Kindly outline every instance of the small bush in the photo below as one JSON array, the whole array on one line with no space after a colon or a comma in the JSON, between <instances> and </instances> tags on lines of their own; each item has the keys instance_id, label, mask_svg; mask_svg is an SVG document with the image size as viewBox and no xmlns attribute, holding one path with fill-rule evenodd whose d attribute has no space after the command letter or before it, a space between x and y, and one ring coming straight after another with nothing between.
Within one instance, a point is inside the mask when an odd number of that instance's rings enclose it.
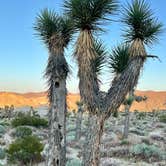
<instances>
[{"instance_id":1,"label":"small bush","mask_svg":"<svg viewBox=\"0 0 166 166\"><path fill-rule=\"evenodd\" d=\"M166 114L161 115L159 117L159 121L165 123L166 123Z\"/></svg>"},{"instance_id":2,"label":"small bush","mask_svg":"<svg viewBox=\"0 0 166 166\"><path fill-rule=\"evenodd\" d=\"M71 112L67 111L66 116L68 118L70 118L71 114Z\"/></svg>"},{"instance_id":3,"label":"small bush","mask_svg":"<svg viewBox=\"0 0 166 166\"><path fill-rule=\"evenodd\" d=\"M139 112L137 116L138 119L140 120L145 118L146 117L146 113L144 112Z\"/></svg>"},{"instance_id":4,"label":"small bush","mask_svg":"<svg viewBox=\"0 0 166 166\"><path fill-rule=\"evenodd\" d=\"M159 159L163 159L165 154L157 147L153 145L148 145L144 143L140 144L134 145L130 152L131 152L132 155L141 157L145 159L146 160L150 158L157 158L159 161Z\"/></svg>"},{"instance_id":5,"label":"small bush","mask_svg":"<svg viewBox=\"0 0 166 166\"><path fill-rule=\"evenodd\" d=\"M42 118L33 116L26 115L26 116L24 115L20 117L16 117L16 118L12 120L12 126L15 127L25 125L33 126L37 127L44 126L42 127L47 127L48 125L48 121Z\"/></svg>"},{"instance_id":6,"label":"small bush","mask_svg":"<svg viewBox=\"0 0 166 166\"><path fill-rule=\"evenodd\" d=\"M14 135L15 136L19 138L23 138L31 135L32 134L32 130L30 128L26 127L19 126L21 127L17 127L15 132Z\"/></svg>"},{"instance_id":7,"label":"small bush","mask_svg":"<svg viewBox=\"0 0 166 166\"><path fill-rule=\"evenodd\" d=\"M41 161L42 158L40 153L41 153L43 149L43 145L40 143L39 139L35 136L28 136L26 137L21 139L17 139L16 141L9 145L9 149L7 151L8 156L8 160L13 163L17 163L18 162L22 164L26 164L34 162L38 162Z\"/></svg>"},{"instance_id":8,"label":"small bush","mask_svg":"<svg viewBox=\"0 0 166 166\"><path fill-rule=\"evenodd\" d=\"M81 164L80 160L73 159L69 161L66 163L66 166L81 166Z\"/></svg>"},{"instance_id":9,"label":"small bush","mask_svg":"<svg viewBox=\"0 0 166 166\"><path fill-rule=\"evenodd\" d=\"M0 148L0 160L3 160L5 158L6 154L4 149Z\"/></svg>"},{"instance_id":10,"label":"small bush","mask_svg":"<svg viewBox=\"0 0 166 166\"><path fill-rule=\"evenodd\" d=\"M6 131L4 126L0 125L0 137L3 136Z\"/></svg>"},{"instance_id":11,"label":"small bush","mask_svg":"<svg viewBox=\"0 0 166 166\"><path fill-rule=\"evenodd\" d=\"M9 126L10 124L6 121L0 121L0 126Z\"/></svg>"},{"instance_id":12,"label":"small bush","mask_svg":"<svg viewBox=\"0 0 166 166\"><path fill-rule=\"evenodd\" d=\"M114 111L112 115L113 117L117 118L119 113L118 114L118 110L116 111Z\"/></svg>"},{"instance_id":13,"label":"small bush","mask_svg":"<svg viewBox=\"0 0 166 166\"><path fill-rule=\"evenodd\" d=\"M129 141L125 139L123 139L120 144L123 145L129 145Z\"/></svg>"}]
</instances>

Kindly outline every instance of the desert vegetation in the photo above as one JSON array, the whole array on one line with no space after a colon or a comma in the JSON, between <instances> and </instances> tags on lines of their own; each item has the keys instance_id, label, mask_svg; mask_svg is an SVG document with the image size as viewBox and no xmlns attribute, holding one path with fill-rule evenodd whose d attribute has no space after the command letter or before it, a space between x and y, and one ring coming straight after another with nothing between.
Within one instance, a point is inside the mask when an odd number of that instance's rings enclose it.
<instances>
[{"instance_id":1,"label":"desert vegetation","mask_svg":"<svg viewBox=\"0 0 166 166\"><path fill-rule=\"evenodd\" d=\"M164 111L154 112L130 112L133 101L140 102L148 100L146 96L136 96L134 92L138 82L141 71L143 71L145 62L151 58L158 58L157 55L151 55L147 47L155 44L164 26L158 21L148 3L143 0L132 0L130 3L120 4L115 0L65 0L63 6L63 14L60 15L53 10L48 9L44 9L37 15L34 26L35 33L42 41L48 49L48 60L44 76L47 81L49 106L47 115L42 116L31 107L29 113L21 112L11 115L14 110L14 106L6 107L7 116L0 124L0 143L2 147L0 150L0 160L2 160L2 164L21 165L66 166L104 166L115 165L119 166L136 165L164 165L166 160L165 146L166 142L165 136L166 128L165 123L166 119L166 115ZM74 43L73 51L73 57L76 61L78 66L79 88L81 100L77 102L78 109L72 112L67 111L67 105L66 98L67 94L66 81L70 70L65 55L65 51L73 39ZM116 14L121 25L123 41L120 45L116 46L110 51L100 38L101 33L104 35L106 31L105 24L113 24L112 17ZM100 79L104 67L109 68L109 72L108 77L113 79L107 92L101 91L100 86L102 82ZM124 112L117 111L122 104L125 107Z\"/></svg>"},{"instance_id":2,"label":"desert vegetation","mask_svg":"<svg viewBox=\"0 0 166 166\"><path fill-rule=\"evenodd\" d=\"M128 138L123 138L123 130L125 118L125 112L120 111L116 117L112 116L106 120L103 129L103 134L101 139L100 150L100 166L107 166L113 164L123 166L132 165L134 166L139 165L148 166L155 165L159 165L164 166L166 158L165 147L165 131L166 129L165 122L161 121L161 117L165 117L165 111L151 112L130 112L130 126L128 134ZM49 141L48 143L49 135L49 127L37 125L33 126L31 124L21 125L16 127L12 125L12 122L17 116L10 120L6 118L0 121L0 164L5 166L8 165L33 165L35 166L40 165L44 166L48 156ZM76 116L73 112L69 112L66 118L66 159L67 157L66 166L79 166L83 163L81 161L82 159L84 146L86 139L87 128L89 124L89 116L87 112L83 111L81 123L81 130L79 134L79 139L76 139L76 134L78 131L78 117L76 111ZM48 115L43 116L39 118L43 119L47 119ZM81 103L77 102L79 110ZM27 114L21 113L25 116Z\"/></svg>"}]
</instances>

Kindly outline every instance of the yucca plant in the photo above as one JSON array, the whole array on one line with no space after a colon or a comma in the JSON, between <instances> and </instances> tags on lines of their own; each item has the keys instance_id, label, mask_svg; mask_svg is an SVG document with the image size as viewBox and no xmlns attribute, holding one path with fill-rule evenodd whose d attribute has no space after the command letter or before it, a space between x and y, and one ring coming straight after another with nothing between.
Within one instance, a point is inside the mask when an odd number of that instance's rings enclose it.
<instances>
[{"instance_id":1,"label":"yucca plant","mask_svg":"<svg viewBox=\"0 0 166 166\"><path fill-rule=\"evenodd\" d=\"M128 3L123 9L123 17L122 21L126 26L123 36L126 42L130 44L129 53L132 58L130 59L137 59L135 62L141 66L139 67L143 66L144 59L145 61L147 57L156 57L154 56L149 56L146 51L145 47L150 45L157 41L158 37L162 30L162 24L158 22L158 20L153 16L153 12L150 8L150 6L143 0L133 0L131 4ZM127 138L128 134L129 122L129 110L131 106L132 102L130 104L127 104L127 101L125 105L126 117L124 129L124 133L123 138ZM132 98L132 101L135 99L134 92L131 88L128 99L126 99L126 101ZM138 75L140 70L141 69L138 69ZM138 78L132 77L136 80ZM141 59L137 57L142 57L142 59ZM137 68L133 68L134 71Z\"/></svg>"},{"instance_id":2,"label":"yucca plant","mask_svg":"<svg viewBox=\"0 0 166 166\"><path fill-rule=\"evenodd\" d=\"M67 15L73 19L73 23L75 28L75 30L79 31L79 35L77 40L75 49L74 54L77 60L79 68L78 74L79 76L79 86L81 98L90 113L93 114L97 111L97 108L100 104L100 99L98 98L99 94L99 80L97 77L97 68L91 63L93 62L98 63L96 59L97 55L98 55L96 51L95 46L94 32L102 30L100 26L106 21L109 21L108 16L112 14L117 7L117 2L113 0L66 0L64 3L64 8ZM84 156L84 160L83 165L89 166L93 163L97 166L99 162L98 149L92 149L91 145L87 144L86 146L89 146L90 151L85 152L86 156ZM91 151L97 151L90 156Z\"/></svg>"},{"instance_id":3,"label":"yucca plant","mask_svg":"<svg viewBox=\"0 0 166 166\"><path fill-rule=\"evenodd\" d=\"M111 70L115 75L114 81L113 83L120 77L122 73L127 67L129 63L130 56L129 49L129 45L125 44L117 46L113 50L111 55L110 53L109 60L109 66L111 69ZM129 129L129 121L130 115L129 111L132 104L134 100L134 90L131 90L123 103L125 106L125 113L124 130L124 138L127 138ZM118 111L117 109L116 111Z\"/></svg>"},{"instance_id":4,"label":"yucca plant","mask_svg":"<svg viewBox=\"0 0 166 166\"><path fill-rule=\"evenodd\" d=\"M108 21L108 16L114 13L114 12L117 7L117 2L114 0L66 0L64 3L64 8L67 15L73 19L73 23L76 30L79 31L79 35L76 43L76 47L74 53L75 56L78 62L79 70L78 74L79 76L80 81L79 86L81 96L84 102L86 102L89 111L93 112L94 110L94 105L97 105L98 102L97 97L99 90L98 83L94 74L94 69L92 64L91 66L91 61L96 58L97 55L94 44L95 41L93 32L98 32L96 31L101 30L100 25L104 23L106 21Z\"/></svg>"},{"instance_id":5,"label":"yucca plant","mask_svg":"<svg viewBox=\"0 0 166 166\"><path fill-rule=\"evenodd\" d=\"M130 56L129 51L129 45L125 44L121 44L119 45L113 49L111 54L109 55L108 60L108 66L111 70L111 72L115 75L115 79L113 80L116 80L127 67L127 64L128 66Z\"/></svg>"},{"instance_id":6,"label":"yucca plant","mask_svg":"<svg viewBox=\"0 0 166 166\"><path fill-rule=\"evenodd\" d=\"M106 22L110 21L110 14L114 14L113 13L117 7L117 2L114 0L66 0L64 6L66 14L72 19L75 30L79 32L79 35L76 43L76 47L74 53L78 63L79 70L78 74L80 79L79 86L81 98L91 115L91 119L89 124L88 133L86 137L86 145L85 150L83 156L83 166L98 166L100 157L99 148L100 143L105 119L109 117L113 111L117 109L123 102L125 98L129 91L133 90L137 83L139 77L140 71L142 68L147 55L144 44L150 44L157 39L157 36L160 32L162 25L156 21L151 12L148 5L144 1L140 0L133 0L131 5L129 4L124 7L124 17L122 21L125 25L125 31L124 35L125 39L129 44L129 52L130 56L128 64L125 68L121 73L119 77L115 77L115 78L107 94L100 93L99 84L95 70L94 66L92 65L92 61L96 58L97 54L94 48L94 34L101 30L101 26Z\"/></svg>"},{"instance_id":7,"label":"yucca plant","mask_svg":"<svg viewBox=\"0 0 166 166\"><path fill-rule=\"evenodd\" d=\"M132 56L147 56L146 50L145 49L145 45L149 45L148 46L152 44L158 40L158 36L162 31L162 27L163 25L154 17L153 12L150 7L150 5L143 0L133 0L131 4L128 3L123 9L123 15L122 22L126 27L123 34L125 41L131 43L131 46L130 51Z\"/></svg>"},{"instance_id":8,"label":"yucca plant","mask_svg":"<svg viewBox=\"0 0 166 166\"><path fill-rule=\"evenodd\" d=\"M81 136L81 132L82 118L84 110L83 107L83 103L81 101L77 101L76 104L78 109L77 110L76 125L75 140L78 141L79 141L79 140Z\"/></svg>"},{"instance_id":9,"label":"yucca plant","mask_svg":"<svg viewBox=\"0 0 166 166\"><path fill-rule=\"evenodd\" d=\"M45 76L48 82L48 96L50 105L49 118L50 131L49 134L49 146L47 162L47 166L53 166L51 165L61 166L65 166L66 142L66 125L65 127L66 119L66 80L69 70L68 65L64 56L64 50L67 46L72 36L73 32L73 28L71 20L69 18L60 16L51 10L45 9L37 16L36 21L34 28L36 30L37 34L43 42L44 42L48 49L49 53L48 63L46 69Z\"/></svg>"}]
</instances>

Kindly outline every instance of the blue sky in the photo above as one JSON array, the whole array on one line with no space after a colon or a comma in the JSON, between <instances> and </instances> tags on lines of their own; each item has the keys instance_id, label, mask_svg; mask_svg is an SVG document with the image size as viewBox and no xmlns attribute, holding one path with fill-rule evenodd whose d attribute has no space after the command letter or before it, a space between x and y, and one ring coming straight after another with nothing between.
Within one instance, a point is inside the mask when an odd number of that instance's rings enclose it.
<instances>
[{"instance_id":1,"label":"blue sky","mask_svg":"<svg viewBox=\"0 0 166 166\"><path fill-rule=\"evenodd\" d=\"M46 82L43 78L43 74L47 61L48 54L47 50L42 42L38 38L34 36L33 24L35 21L36 14L42 9L47 7L55 9L58 13L62 13L62 0L27 0L29 1L17 0L13 1L9 0L5 0L1 2L0 9L0 91L10 91L21 92L38 91L42 91L47 89ZM160 42L154 45L150 48L148 50L150 54L154 54L159 56L162 62L152 60L148 60L141 75L138 85L138 89L145 90L166 90L166 57L165 53L166 45L166 31L160 36ZM110 49L114 46L122 41L121 35L122 25L118 23L113 22L105 27L107 31L100 36L106 44ZM78 92L77 64L71 55L73 43L72 44L66 52L68 61L71 67L71 73L68 79L67 84L68 90L71 92ZM162 0L148 0L155 12L155 14L163 23L165 27L166 24L166 18L165 11L166 1ZM106 70L103 75L101 79L104 80L102 85L102 89L104 90L108 89L112 76ZM127 0L121 0L122 5Z\"/></svg>"}]
</instances>

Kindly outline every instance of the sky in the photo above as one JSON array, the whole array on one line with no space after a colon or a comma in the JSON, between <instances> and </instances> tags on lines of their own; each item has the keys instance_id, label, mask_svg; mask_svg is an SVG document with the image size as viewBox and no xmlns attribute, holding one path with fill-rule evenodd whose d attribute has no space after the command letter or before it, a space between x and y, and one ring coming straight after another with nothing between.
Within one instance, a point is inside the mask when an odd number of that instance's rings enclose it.
<instances>
[{"instance_id":1,"label":"sky","mask_svg":"<svg viewBox=\"0 0 166 166\"><path fill-rule=\"evenodd\" d=\"M0 91L8 91L25 93L26 92L37 92L47 90L47 86L46 81L43 77L44 71L47 63L48 53L47 49L40 39L34 35L35 33L33 26L35 22L35 17L42 9L47 8L53 9L57 12L61 14L62 12L62 8L63 0L29 0L25 1L21 0L2 0L0 7ZM166 0L147 0L151 5L152 9L154 9L155 14L158 18L164 25L165 30L161 36L159 42L148 48L148 53L156 55L160 57L161 61L149 59L146 63L140 77L137 89L142 90L152 90L161 91L166 90L166 57L165 53L166 45L166 16L165 12ZM104 27L106 31L99 36L105 43L110 50L124 39L121 37L123 25L119 22L116 21L111 23ZM77 64L75 60L72 55L72 49L74 46L74 40L65 52L66 57L71 69L67 82L67 87L69 92L78 92ZM101 78L102 82L101 87L102 90L106 90L110 87L111 80L113 77L108 70L109 69L104 69L103 74ZM121 5L127 2L126 0L119 0ZM117 20L118 16L114 16L112 20Z\"/></svg>"}]
</instances>

